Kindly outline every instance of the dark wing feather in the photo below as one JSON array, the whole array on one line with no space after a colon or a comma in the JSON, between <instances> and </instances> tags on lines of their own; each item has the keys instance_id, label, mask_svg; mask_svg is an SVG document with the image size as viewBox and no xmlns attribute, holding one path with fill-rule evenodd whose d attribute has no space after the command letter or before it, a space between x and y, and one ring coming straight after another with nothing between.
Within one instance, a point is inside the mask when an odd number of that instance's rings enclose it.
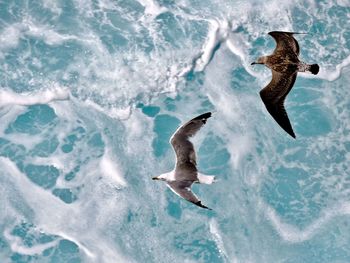
<instances>
[{"instance_id":1,"label":"dark wing feather","mask_svg":"<svg viewBox=\"0 0 350 263\"><path fill-rule=\"evenodd\" d=\"M211 112L207 112L194 118L183 125L177 130L173 136L181 135L182 136L191 137L195 135L197 131L199 131L202 126L206 123L207 119L211 117Z\"/></svg>"},{"instance_id":2,"label":"dark wing feather","mask_svg":"<svg viewBox=\"0 0 350 263\"><path fill-rule=\"evenodd\" d=\"M274 54L279 52L281 51L286 52L291 51L297 56L299 55L300 51L299 45L297 41L293 36L293 34L298 34L300 33L292 32L273 31L268 33L270 35L275 39L277 45L274 51Z\"/></svg>"},{"instance_id":3,"label":"dark wing feather","mask_svg":"<svg viewBox=\"0 0 350 263\"><path fill-rule=\"evenodd\" d=\"M201 202L198 198L191 190L192 181L173 181L175 182L171 182L167 183L167 184L172 191L181 197L190 202L200 207L211 210L211 209L201 203Z\"/></svg>"},{"instance_id":4,"label":"dark wing feather","mask_svg":"<svg viewBox=\"0 0 350 263\"><path fill-rule=\"evenodd\" d=\"M296 138L292 127L290 122L286 111L284 107L284 101L286 97L292 88L294 84L296 79L297 73L290 74L282 74L272 70L272 79L270 83L266 87L260 91L261 98L265 105L267 110L279 125L290 135L294 138Z\"/></svg>"},{"instance_id":5,"label":"dark wing feather","mask_svg":"<svg viewBox=\"0 0 350 263\"><path fill-rule=\"evenodd\" d=\"M211 116L211 112L207 112L207 113L200 115L181 126L171 137L170 142L173 147L176 154L177 159L177 163L183 163L190 162L194 165L196 165L196 157L193 145L189 140L189 138L195 135Z\"/></svg>"}]
</instances>

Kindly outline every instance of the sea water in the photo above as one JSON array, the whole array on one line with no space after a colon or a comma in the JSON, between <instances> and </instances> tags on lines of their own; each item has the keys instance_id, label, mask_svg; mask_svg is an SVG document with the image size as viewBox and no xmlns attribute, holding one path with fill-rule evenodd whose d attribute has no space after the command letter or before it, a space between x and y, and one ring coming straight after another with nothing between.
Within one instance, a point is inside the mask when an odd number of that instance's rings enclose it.
<instances>
[{"instance_id":1,"label":"sea water","mask_svg":"<svg viewBox=\"0 0 350 263\"><path fill-rule=\"evenodd\" d=\"M283 263L350 262L350 88L350 2L346 0L321 1L161 0L0 0L0 262L113 262L279 262ZM296 36L301 48L300 58L307 63L318 63L321 69L319 75L300 74L285 104L298 139L293 139L280 128L267 112L257 92L270 81L271 73L265 66L250 66L257 57L272 53L276 43L267 33L276 30L304 32L309 34ZM181 123L207 111L212 111L213 115L193 140L197 150L198 168L203 173L217 176L218 182L213 185L194 185L193 190L212 211L199 208L173 194L164 183L152 181L151 177L173 170L175 157L168 140Z\"/></svg>"}]
</instances>

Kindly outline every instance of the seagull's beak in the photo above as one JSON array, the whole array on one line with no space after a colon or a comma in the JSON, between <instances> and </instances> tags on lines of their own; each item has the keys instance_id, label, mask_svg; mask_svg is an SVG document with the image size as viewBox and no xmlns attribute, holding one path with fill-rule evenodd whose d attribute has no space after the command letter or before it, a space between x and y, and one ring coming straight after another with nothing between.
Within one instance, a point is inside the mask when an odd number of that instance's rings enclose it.
<instances>
[{"instance_id":1,"label":"seagull's beak","mask_svg":"<svg viewBox=\"0 0 350 263\"><path fill-rule=\"evenodd\" d=\"M251 65L253 65L258 64L256 62L252 62Z\"/></svg>"},{"instance_id":2,"label":"seagull's beak","mask_svg":"<svg viewBox=\"0 0 350 263\"><path fill-rule=\"evenodd\" d=\"M152 177L152 180L159 180L159 178L157 177Z\"/></svg>"}]
</instances>

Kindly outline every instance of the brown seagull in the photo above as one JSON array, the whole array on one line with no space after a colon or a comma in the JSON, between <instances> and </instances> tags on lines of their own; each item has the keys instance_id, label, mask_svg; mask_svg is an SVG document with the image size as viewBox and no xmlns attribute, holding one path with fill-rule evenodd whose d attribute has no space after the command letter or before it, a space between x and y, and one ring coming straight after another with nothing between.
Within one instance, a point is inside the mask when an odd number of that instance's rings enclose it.
<instances>
[{"instance_id":1,"label":"brown seagull","mask_svg":"<svg viewBox=\"0 0 350 263\"><path fill-rule=\"evenodd\" d=\"M290 135L294 138L296 138L284 106L284 100L292 88L296 79L298 72L310 72L315 75L319 72L319 67L316 63L311 65L300 61L298 57L300 52L298 42L293 36L293 34L306 34L304 33L275 31L267 33L275 39L277 45L272 55L259 57L257 61L252 63L252 65L257 64L263 64L272 70L272 80L267 86L260 91L260 96L268 111L278 124Z\"/></svg>"},{"instance_id":2,"label":"brown seagull","mask_svg":"<svg viewBox=\"0 0 350 263\"><path fill-rule=\"evenodd\" d=\"M197 196L190 190L193 183L212 184L215 180L214 176L200 174L197 169L196 156L193 144L189 139L191 137L195 135L211 116L211 112L207 112L189 121L177 129L170 139L172 145L176 155L176 165L173 171L151 178L154 180L159 180L166 181L168 186L174 193L200 207L211 210L211 209L201 203Z\"/></svg>"}]
</instances>

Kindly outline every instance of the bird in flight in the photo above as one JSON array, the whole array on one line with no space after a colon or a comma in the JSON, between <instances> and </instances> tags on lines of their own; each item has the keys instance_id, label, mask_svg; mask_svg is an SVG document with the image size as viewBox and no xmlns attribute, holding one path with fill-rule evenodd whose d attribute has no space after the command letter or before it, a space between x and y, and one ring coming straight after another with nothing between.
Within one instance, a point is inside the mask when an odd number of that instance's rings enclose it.
<instances>
[{"instance_id":1,"label":"bird in flight","mask_svg":"<svg viewBox=\"0 0 350 263\"><path fill-rule=\"evenodd\" d=\"M170 139L170 142L176 154L176 165L174 170L170 172L151 178L154 180L161 180L166 182L168 187L176 194L190 202L200 207L211 210L208 206L203 205L199 198L192 192L191 187L193 183L212 184L216 180L214 176L200 174L197 169L196 155L193 144L189 139L196 134L211 116L211 112L207 112L194 118L181 126L177 129Z\"/></svg>"},{"instance_id":2,"label":"bird in flight","mask_svg":"<svg viewBox=\"0 0 350 263\"><path fill-rule=\"evenodd\" d=\"M251 65L258 64L263 64L272 70L272 79L268 85L260 91L260 96L268 111L275 120L288 134L294 138L296 137L286 111L284 106L284 102L286 97L294 85L298 72L309 72L315 75L319 73L319 67L316 63L311 65L300 61L298 57L300 52L298 41L293 36L293 34L303 34L305 33L290 32L275 31L267 33L272 36L276 42L276 47L272 55L259 57L257 61L252 63Z\"/></svg>"}]
</instances>

